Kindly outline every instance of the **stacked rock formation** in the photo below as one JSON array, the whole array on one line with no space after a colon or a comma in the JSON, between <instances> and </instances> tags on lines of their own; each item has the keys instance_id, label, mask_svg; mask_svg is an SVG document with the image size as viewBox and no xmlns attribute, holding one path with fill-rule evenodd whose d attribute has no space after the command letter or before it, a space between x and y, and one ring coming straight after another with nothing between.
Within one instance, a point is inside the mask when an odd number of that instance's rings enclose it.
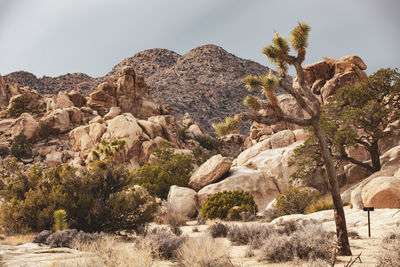
<instances>
[{"instance_id":1,"label":"stacked rock formation","mask_svg":"<svg viewBox=\"0 0 400 267\"><path fill-rule=\"evenodd\" d=\"M329 100L329 97L335 94L338 89L345 86L358 84L367 77L366 73L364 71L367 67L361 58L355 55L351 55L349 56L345 56L338 60L337 59L325 57L325 61L318 62L304 67L304 71L306 84L310 87L313 93L321 96L321 101L324 103Z\"/></svg>"},{"instance_id":2,"label":"stacked rock formation","mask_svg":"<svg viewBox=\"0 0 400 267\"><path fill-rule=\"evenodd\" d=\"M99 112L100 115L104 115L109 111L111 107L120 107L122 112L126 112L131 113L135 116L142 119L146 119L151 116L155 115L159 115L163 112L162 107L154 102L151 97L151 90L144 81L143 76L137 75L132 67L124 67L119 73L119 78L116 83L106 82L100 84L97 91L91 94L88 102L88 106Z\"/></svg>"}]
</instances>

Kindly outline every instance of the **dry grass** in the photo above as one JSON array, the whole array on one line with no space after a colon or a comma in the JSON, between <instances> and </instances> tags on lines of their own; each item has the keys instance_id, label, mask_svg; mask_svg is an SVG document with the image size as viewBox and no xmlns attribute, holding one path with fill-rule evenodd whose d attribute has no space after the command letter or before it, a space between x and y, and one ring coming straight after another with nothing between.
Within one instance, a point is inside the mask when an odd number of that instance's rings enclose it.
<instances>
[{"instance_id":1,"label":"dry grass","mask_svg":"<svg viewBox=\"0 0 400 267\"><path fill-rule=\"evenodd\" d=\"M382 242L382 247L380 255L378 259L378 266L386 267L387 266L400 266L400 232L399 230L393 233L392 233L384 238Z\"/></svg>"},{"instance_id":2,"label":"dry grass","mask_svg":"<svg viewBox=\"0 0 400 267\"><path fill-rule=\"evenodd\" d=\"M30 234L19 234L7 236L4 237L4 239L0 240L0 244L8 245L13 246L21 245L27 243L31 243L33 239L36 234L32 233L28 233Z\"/></svg>"},{"instance_id":3,"label":"dry grass","mask_svg":"<svg viewBox=\"0 0 400 267\"><path fill-rule=\"evenodd\" d=\"M269 235L264 241L261 251L261 256L260 260L272 262L285 262L295 260L296 258L304 260L330 260L332 248L333 245L330 233L322 229L321 225L311 224L307 224L305 225L298 225L294 231L283 231L282 233L276 232Z\"/></svg>"},{"instance_id":4,"label":"dry grass","mask_svg":"<svg viewBox=\"0 0 400 267\"><path fill-rule=\"evenodd\" d=\"M89 252L86 255L68 262L58 262L50 264L53 267L77 267L108 266L147 267L155 266L155 261L153 258L154 252L152 247L149 243L141 242L135 245L123 242L112 236L105 236L100 241L89 243L81 243L75 242L73 245L74 248L82 251Z\"/></svg>"},{"instance_id":5,"label":"dry grass","mask_svg":"<svg viewBox=\"0 0 400 267\"><path fill-rule=\"evenodd\" d=\"M227 247L220 243L215 242L215 240L209 235L205 235L195 238L188 238L184 243L180 249L178 250L177 257L178 266L183 267L226 267L235 266L231 261L229 256Z\"/></svg>"},{"instance_id":6,"label":"dry grass","mask_svg":"<svg viewBox=\"0 0 400 267\"><path fill-rule=\"evenodd\" d=\"M234 225L230 226L228 231L227 238L231 241L233 245L250 245L250 251L253 249L258 249L262 245L264 240L270 235L277 231L273 227L269 225L265 225L254 223L246 225Z\"/></svg>"},{"instance_id":7,"label":"dry grass","mask_svg":"<svg viewBox=\"0 0 400 267\"><path fill-rule=\"evenodd\" d=\"M176 227L180 226L185 225L187 220L189 219L185 216L177 212L169 203L165 203L161 210L157 213L155 217L155 221L159 224L164 224L168 225L172 227Z\"/></svg>"}]
</instances>

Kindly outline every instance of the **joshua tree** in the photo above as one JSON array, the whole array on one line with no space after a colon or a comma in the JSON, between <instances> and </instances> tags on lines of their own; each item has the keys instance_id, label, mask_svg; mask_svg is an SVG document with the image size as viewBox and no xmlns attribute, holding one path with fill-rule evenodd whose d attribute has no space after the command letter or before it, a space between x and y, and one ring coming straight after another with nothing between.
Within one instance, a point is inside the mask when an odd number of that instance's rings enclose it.
<instances>
[{"instance_id":1,"label":"joshua tree","mask_svg":"<svg viewBox=\"0 0 400 267\"><path fill-rule=\"evenodd\" d=\"M257 90L262 89L269 101L261 100L255 97L249 96L244 100L244 104L248 106L252 111L236 115L234 119L229 119L224 123L220 123L214 126L218 133L225 134L236 130L241 121L255 121L267 125L271 125L280 122L294 123L300 126L309 127L311 126L318 143L326 168L329 184L329 189L331 193L334 205L334 214L336 226L336 231L339 247L338 255L351 255L343 204L340 194L338 182L336 176L336 172L332 156L328 145L326 136L320 124L321 104L306 84L302 64L305 58L308 41L308 35L311 27L304 23L299 23L291 33L289 39L293 49L297 52L297 56L289 55L290 49L287 40L276 32L273 40L273 45L268 46L263 49L262 53L277 66L278 71L276 76L271 72L267 75L263 77L259 77L250 75L244 78L244 81L250 90ZM308 114L307 118L298 118L283 112L275 95L275 91L278 87L282 88L288 93L293 96L301 108ZM295 88L286 82L287 78L287 70L289 65L294 66L296 71L298 84ZM272 114L267 116L266 114L258 111L262 109L270 110Z\"/></svg>"}]
</instances>

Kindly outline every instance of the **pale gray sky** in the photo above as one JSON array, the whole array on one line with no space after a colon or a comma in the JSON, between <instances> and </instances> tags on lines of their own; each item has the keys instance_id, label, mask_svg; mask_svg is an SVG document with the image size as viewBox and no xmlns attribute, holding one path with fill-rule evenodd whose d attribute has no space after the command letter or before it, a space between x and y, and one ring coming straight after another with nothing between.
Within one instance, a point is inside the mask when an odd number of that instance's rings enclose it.
<instances>
[{"instance_id":1,"label":"pale gray sky","mask_svg":"<svg viewBox=\"0 0 400 267\"><path fill-rule=\"evenodd\" d=\"M166 48L182 54L198 46L210 43L218 45L237 56L254 60L268 66L272 66L260 52L265 45L270 44L273 34L273 28L286 37L298 21L304 21L312 26L306 64L322 60L323 56L340 58L345 55L354 54L360 55L368 66L368 75L382 67L398 67L400 60L399 46L400 42L400 0L284 0L277 1L267 0L94 0L0 0L0 74L4 75L14 71L25 70L40 76L44 75L53 76L75 72L83 72L92 76L102 76L123 59L143 50L153 48Z\"/></svg>"}]
</instances>

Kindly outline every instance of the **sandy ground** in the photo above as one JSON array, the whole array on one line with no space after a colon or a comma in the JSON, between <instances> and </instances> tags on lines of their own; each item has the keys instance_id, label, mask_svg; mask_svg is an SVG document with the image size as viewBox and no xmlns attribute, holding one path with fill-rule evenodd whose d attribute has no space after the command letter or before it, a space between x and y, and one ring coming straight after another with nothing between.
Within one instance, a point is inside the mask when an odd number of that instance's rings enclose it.
<instances>
[{"instance_id":1,"label":"sandy ground","mask_svg":"<svg viewBox=\"0 0 400 267\"><path fill-rule=\"evenodd\" d=\"M360 237L359 239L350 239L350 243L353 255L356 256L360 254L361 261L359 259L352 266L375 266L377 257L379 256L381 240L389 233L400 227L400 209L382 209L371 212L371 237L368 237L367 212L352 209L345 207L346 218L349 231L354 231L358 233ZM46 246L40 246L36 244L27 243L22 245L0 245L0 254L3 258L3 266L51 266L51 262L64 262L68 267L68 262L78 258L87 257L91 257L89 254L66 248L51 249ZM257 257L261 252L258 250L254 250L255 256L250 258L245 257L247 246L231 246L229 241L225 238L217 238L216 242L226 245L228 251L233 263L235 263L242 267L263 266L299 266L299 263L292 263L270 264L257 261ZM285 216L275 219L272 223L276 223L287 220L314 219L323 225L324 228L329 231L335 231L335 225L333 219L333 210L328 210L306 215L293 215ZM194 237L202 235L207 231L208 225L204 225L196 226L196 221L191 221L181 228L184 234ZM336 266L343 266L349 261L351 257L338 257ZM163 261L159 261L156 266L174 266L173 262ZM194 227L198 228L199 232L193 232Z\"/></svg>"}]
</instances>

